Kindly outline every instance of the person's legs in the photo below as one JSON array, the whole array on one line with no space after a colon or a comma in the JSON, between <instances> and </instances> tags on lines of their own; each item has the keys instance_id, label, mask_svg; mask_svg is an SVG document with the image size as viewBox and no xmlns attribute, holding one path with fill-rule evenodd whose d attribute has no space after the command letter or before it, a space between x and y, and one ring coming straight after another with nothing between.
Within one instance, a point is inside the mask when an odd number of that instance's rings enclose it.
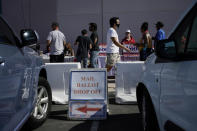
<instances>
[{"instance_id":1,"label":"person's legs","mask_svg":"<svg viewBox=\"0 0 197 131\"><path fill-rule=\"evenodd\" d=\"M88 66L88 58L82 58L83 62L83 68L87 68Z\"/></svg>"},{"instance_id":2,"label":"person's legs","mask_svg":"<svg viewBox=\"0 0 197 131\"><path fill-rule=\"evenodd\" d=\"M50 63L55 63L56 62L55 59L55 55L50 55Z\"/></svg>"},{"instance_id":3,"label":"person's legs","mask_svg":"<svg viewBox=\"0 0 197 131\"><path fill-rule=\"evenodd\" d=\"M98 62L97 64L98 60L98 57L99 51L93 51L92 50L90 59L91 67L96 68L98 68Z\"/></svg>"},{"instance_id":4,"label":"person's legs","mask_svg":"<svg viewBox=\"0 0 197 131\"><path fill-rule=\"evenodd\" d=\"M50 55L50 63L64 62L64 55L62 54L60 55Z\"/></svg>"},{"instance_id":5,"label":"person's legs","mask_svg":"<svg viewBox=\"0 0 197 131\"><path fill-rule=\"evenodd\" d=\"M62 55L57 55L57 62L64 62L64 54L60 54Z\"/></svg>"},{"instance_id":6,"label":"person's legs","mask_svg":"<svg viewBox=\"0 0 197 131\"><path fill-rule=\"evenodd\" d=\"M151 48L147 48L146 51L146 59L151 53L152 55L153 51Z\"/></svg>"},{"instance_id":7,"label":"person's legs","mask_svg":"<svg viewBox=\"0 0 197 131\"><path fill-rule=\"evenodd\" d=\"M80 63L82 68L84 68L84 64L83 59L81 56L77 56L76 58L78 63L79 61Z\"/></svg>"},{"instance_id":8,"label":"person's legs","mask_svg":"<svg viewBox=\"0 0 197 131\"><path fill-rule=\"evenodd\" d=\"M140 50L140 61L143 61L143 50L144 49Z\"/></svg>"},{"instance_id":9,"label":"person's legs","mask_svg":"<svg viewBox=\"0 0 197 131\"><path fill-rule=\"evenodd\" d=\"M109 72L115 64L119 61L120 61L120 55L117 53L110 53L108 54L107 55L107 59L106 64L107 72Z\"/></svg>"},{"instance_id":10,"label":"person's legs","mask_svg":"<svg viewBox=\"0 0 197 131\"><path fill-rule=\"evenodd\" d=\"M107 71L108 73L112 68L114 66L109 65L106 65Z\"/></svg>"},{"instance_id":11,"label":"person's legs","mask_svg":"<svg viewBox=\"0 0 197 131\"><path fill-rule=\"evenodd\" d=\"M93 55L94 55L92 50L90 53L90 68L93 68Z\"/></svg>"},{"instance_id":12,"label":"person's legs","mask_svg":"<svg viewBox=\"0 0 197 131\"><path fill-rule=\"evenodd\" d=\"M76 56L77 63L78 62L82 63L81 62L81 57L80 56Z\"/></svg>"},{"instance_id":13,"label":"person's legs","mask_svg":"<svg viewBox=\"0 0 197 131\"><path fill-rule=\"evenodd\" d=\"M140 61L145 61L146 57L146 51L143 47L143 49L141 49L140 54Z\"/></svg>"}]
</instances>

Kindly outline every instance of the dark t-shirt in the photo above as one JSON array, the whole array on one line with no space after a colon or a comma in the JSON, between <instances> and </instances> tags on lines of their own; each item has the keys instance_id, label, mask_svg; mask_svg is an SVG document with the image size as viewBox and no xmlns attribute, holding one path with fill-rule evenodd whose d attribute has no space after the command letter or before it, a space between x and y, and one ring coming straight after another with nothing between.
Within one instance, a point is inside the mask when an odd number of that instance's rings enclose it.
<instances>
[{"instance_id":1,"label":"dark t-shirt","mask_svg":"<svg viewBox=\"0 0 197 131\"><path fill-rule=\"evenodd\" d=\"M98 36L97 32L92 32L91 37L90 35L90 39L91 39L93 43L92 42L92 47L91 51L99 51L98 38ZM94 42L97 37L97 42L95 44Z\"/></svg>"},{"instance_id":2,"label":"dark t-shirt","mask_svg":"<svg viewBox=\"0 0 197 131\"><path fill-rule=\"evenodd\" d=\"M90 38L86 36L78 36L76 42L78 42L79 43L76 56L80 56L84 58L87 58L88 56L88 52L90 49L90 45L92 42Z\"/></svg>"}]
</instances>

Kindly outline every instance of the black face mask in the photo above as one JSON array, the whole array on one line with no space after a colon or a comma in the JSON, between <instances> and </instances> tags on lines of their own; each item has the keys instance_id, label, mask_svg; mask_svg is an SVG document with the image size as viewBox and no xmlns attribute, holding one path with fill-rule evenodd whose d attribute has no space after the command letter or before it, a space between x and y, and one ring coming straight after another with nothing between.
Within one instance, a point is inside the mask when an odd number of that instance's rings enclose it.
<instances>
[{"instance_id":1,"label":"black face mask","mask_svg":"<svg viewBox=\"0 0 197 131\"><path fill-rule=\"evenodd\" d=\"M119 29L120 25L120 24L116 24L116 25Z\"/></svg>"}]
</instances>

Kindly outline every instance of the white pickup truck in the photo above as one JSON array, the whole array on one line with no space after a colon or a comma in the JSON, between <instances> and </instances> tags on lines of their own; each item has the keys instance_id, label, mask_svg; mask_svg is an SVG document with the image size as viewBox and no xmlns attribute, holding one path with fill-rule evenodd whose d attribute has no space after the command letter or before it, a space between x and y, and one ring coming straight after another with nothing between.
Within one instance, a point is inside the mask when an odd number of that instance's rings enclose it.
<instances>
[{"instance_id":1,"label":"white pickup truck","mask_svg":"<svg viewBox=\"0 0 197 131\"><path fill-rule=\"evenodd\" d=\"M21 43L19 40L5 21L0 17L0 131L15 131L19 130L27 120L27 127L30 128L25 130L27 130L35 128L41 125L46 119L50 111L52 95L50 86L47 80L47 74L44 63L42 61L41 57L39 57L38 53L32 49L33 47L32 46L36 44L38 39L36 32L30 29L24 29L20 31L21 37ZM31 46L32 48L28 48Z\"/></svg>"},{"instance_id":2,"label":"white pickup truck","mask_svg":"<svg viewBox=\"0 0 197 131\"><path fill-rule=\"evenodd\" d=\"M137 86L137 99L139 108L142 115L143 127L145 131L155 131L159 130L164 131L197 131L197 3L195 2L193 6L184 17L173 31L169 38L165 40L160 41L156 46L155 53L149 56L145 62L145 69L143 73L142 78L139 82Z\"/></svg>"}]
</instances>

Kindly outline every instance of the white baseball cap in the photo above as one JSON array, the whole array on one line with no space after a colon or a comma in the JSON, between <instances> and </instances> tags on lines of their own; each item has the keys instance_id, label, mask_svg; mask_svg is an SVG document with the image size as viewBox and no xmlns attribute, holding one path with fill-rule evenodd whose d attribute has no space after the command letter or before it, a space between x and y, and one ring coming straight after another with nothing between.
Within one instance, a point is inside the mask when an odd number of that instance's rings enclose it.
<instances>
[{"instance_id":1,"label":"white baseball cap","mask_svg":"<svg viewBox=\"0 0 197 131\"><path fill-rule=\"evenodd\" d=\"M131 33L130 29L127 29L126 32Z\"/></svg>"}]
</instances>

